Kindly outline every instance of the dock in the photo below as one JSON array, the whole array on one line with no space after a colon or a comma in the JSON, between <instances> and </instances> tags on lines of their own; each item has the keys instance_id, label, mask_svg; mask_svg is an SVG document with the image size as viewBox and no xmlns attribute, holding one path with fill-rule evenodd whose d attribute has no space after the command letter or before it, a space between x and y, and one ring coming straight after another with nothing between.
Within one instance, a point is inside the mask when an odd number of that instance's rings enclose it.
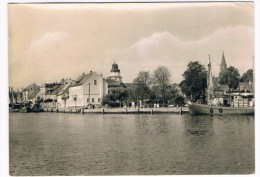
<instances>
[{"instance_id":1,"label":"dock","mask_svg":"<svg viewBox=\"0 0 260 177\"><path fill-rule=\"evenodd\" d=\"M178 114L189 113L188 107L174 107L172 108L97 108L93 109L79 108L68 108L64 109L52 108L45 108L44 107L43 112L64 113L85 114L164 114L171 113Z\"/></svg>"}]
</instances>

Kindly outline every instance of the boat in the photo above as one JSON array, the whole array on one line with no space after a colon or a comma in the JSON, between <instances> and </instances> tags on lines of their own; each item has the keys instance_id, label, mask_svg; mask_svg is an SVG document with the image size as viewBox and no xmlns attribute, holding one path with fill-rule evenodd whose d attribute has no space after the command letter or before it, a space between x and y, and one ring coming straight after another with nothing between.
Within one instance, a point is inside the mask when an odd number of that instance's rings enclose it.
<instances>
[{"instance_id":1,"label":"boat","mask_svg":"<svg viewBox=\"0 0 260 177\"><path fill-rule=\"evenodd\" d=\"M210 105L195 103L189 103L188 106L190 113L190 114L195 115L254 115L254 107L230 107L218 106Z\"/></svg>"},{"instance_id":2,"label":"boat","mask_svg":"<svg viewBox=\"0 0 260 177\"><path fill-rule=\"evenodd\" d=\"M230 101L233 104L227 105L222 105L214 104L213 99L214 99L213 88L212 74L211 69L211 64L210 57L209 55L209 60L207 76L207 91L206 89L207 95L207 104L195 103L188 101L188 106L190 113L190 114L195 115L254 115L255 110L254 106L254 102L248 99L252 99L254 97L253 93L249 94L245 94L229 95L225 95L226 97L228 96ZM239 104L239 101L236 100L241 100ZM244 100L248 100L246 101L244 103Z\"/></svg>"},{"instance_id":3,"label":"boat","mask_svg":"<svg viewBox=\"0 0 260 177\"><path fill-rule=\"evenodd\" d=\"M34 113L43 112L43 110L40 104L39 103L31 104L27 104L29 103L25 104L21 107L20 112L23 113L36 112Z\"/></svg>"}]
</instances>

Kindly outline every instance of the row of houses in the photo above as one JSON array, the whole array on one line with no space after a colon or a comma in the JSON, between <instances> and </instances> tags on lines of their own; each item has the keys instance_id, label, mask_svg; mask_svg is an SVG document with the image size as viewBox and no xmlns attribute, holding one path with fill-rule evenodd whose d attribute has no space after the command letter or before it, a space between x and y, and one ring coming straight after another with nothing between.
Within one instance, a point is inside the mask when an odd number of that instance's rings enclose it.
<instances>
[{"instance_id":1,"label":"row of houses","mask_svg":"<svg viewBox=\"0 0 260 177\"><path fill-rule=\"evenodd\" d=\"M34 83L29 85L20 91L14 92L12 88L9 88L9 92L10 104L20 103L25 102L30 102L34 103L41 102L44 107L55 107L59 108L80 107L85 107L89 105L100 105L104 96L109 93L111 89L123 87L126 88L126 84L123 83L121 74L117 63L113 62L109 77L105 78L101 74L91 71L88 73L84 73L74 80L70 79L61 79L61 82L46 83L40 86Z\"/></svg>"}]
</instances>

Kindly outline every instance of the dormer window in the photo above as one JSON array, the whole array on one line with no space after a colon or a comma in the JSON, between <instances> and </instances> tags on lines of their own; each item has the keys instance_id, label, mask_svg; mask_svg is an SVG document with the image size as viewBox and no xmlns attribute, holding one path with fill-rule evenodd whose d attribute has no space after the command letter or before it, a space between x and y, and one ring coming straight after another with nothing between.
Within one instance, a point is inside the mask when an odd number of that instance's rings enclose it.
<instances>
[{"instance_id":1,"label":"dormer window","mask_svg":"<svg viewBox=\"0 0 260 177\"><path fill-rule=\"evenodd\" d=\"M97 80L94 80L94 85L97 85Z\"/></svg>"}]
</instances>

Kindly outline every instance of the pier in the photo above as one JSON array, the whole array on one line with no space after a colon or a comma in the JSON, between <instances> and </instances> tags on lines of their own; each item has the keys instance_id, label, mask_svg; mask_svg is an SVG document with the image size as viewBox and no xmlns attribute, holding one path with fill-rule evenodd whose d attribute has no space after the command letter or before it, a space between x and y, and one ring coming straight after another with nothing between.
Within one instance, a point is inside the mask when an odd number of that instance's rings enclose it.
<instances>
[{"instance_id":1,"label":"pier","mask_svg":"<svg viewBox=\"0 0 260 177\"><path fill-rule=\"evenodd\" d=\"M68 108L64 109L52 108L44 108L43 110L44 112L63 113L85 114L164 114L171 113L178 114L189 113L188 107L174 107L172 108L97 108L93 109L77 108Z\"/></svg>"}]
</instances>

